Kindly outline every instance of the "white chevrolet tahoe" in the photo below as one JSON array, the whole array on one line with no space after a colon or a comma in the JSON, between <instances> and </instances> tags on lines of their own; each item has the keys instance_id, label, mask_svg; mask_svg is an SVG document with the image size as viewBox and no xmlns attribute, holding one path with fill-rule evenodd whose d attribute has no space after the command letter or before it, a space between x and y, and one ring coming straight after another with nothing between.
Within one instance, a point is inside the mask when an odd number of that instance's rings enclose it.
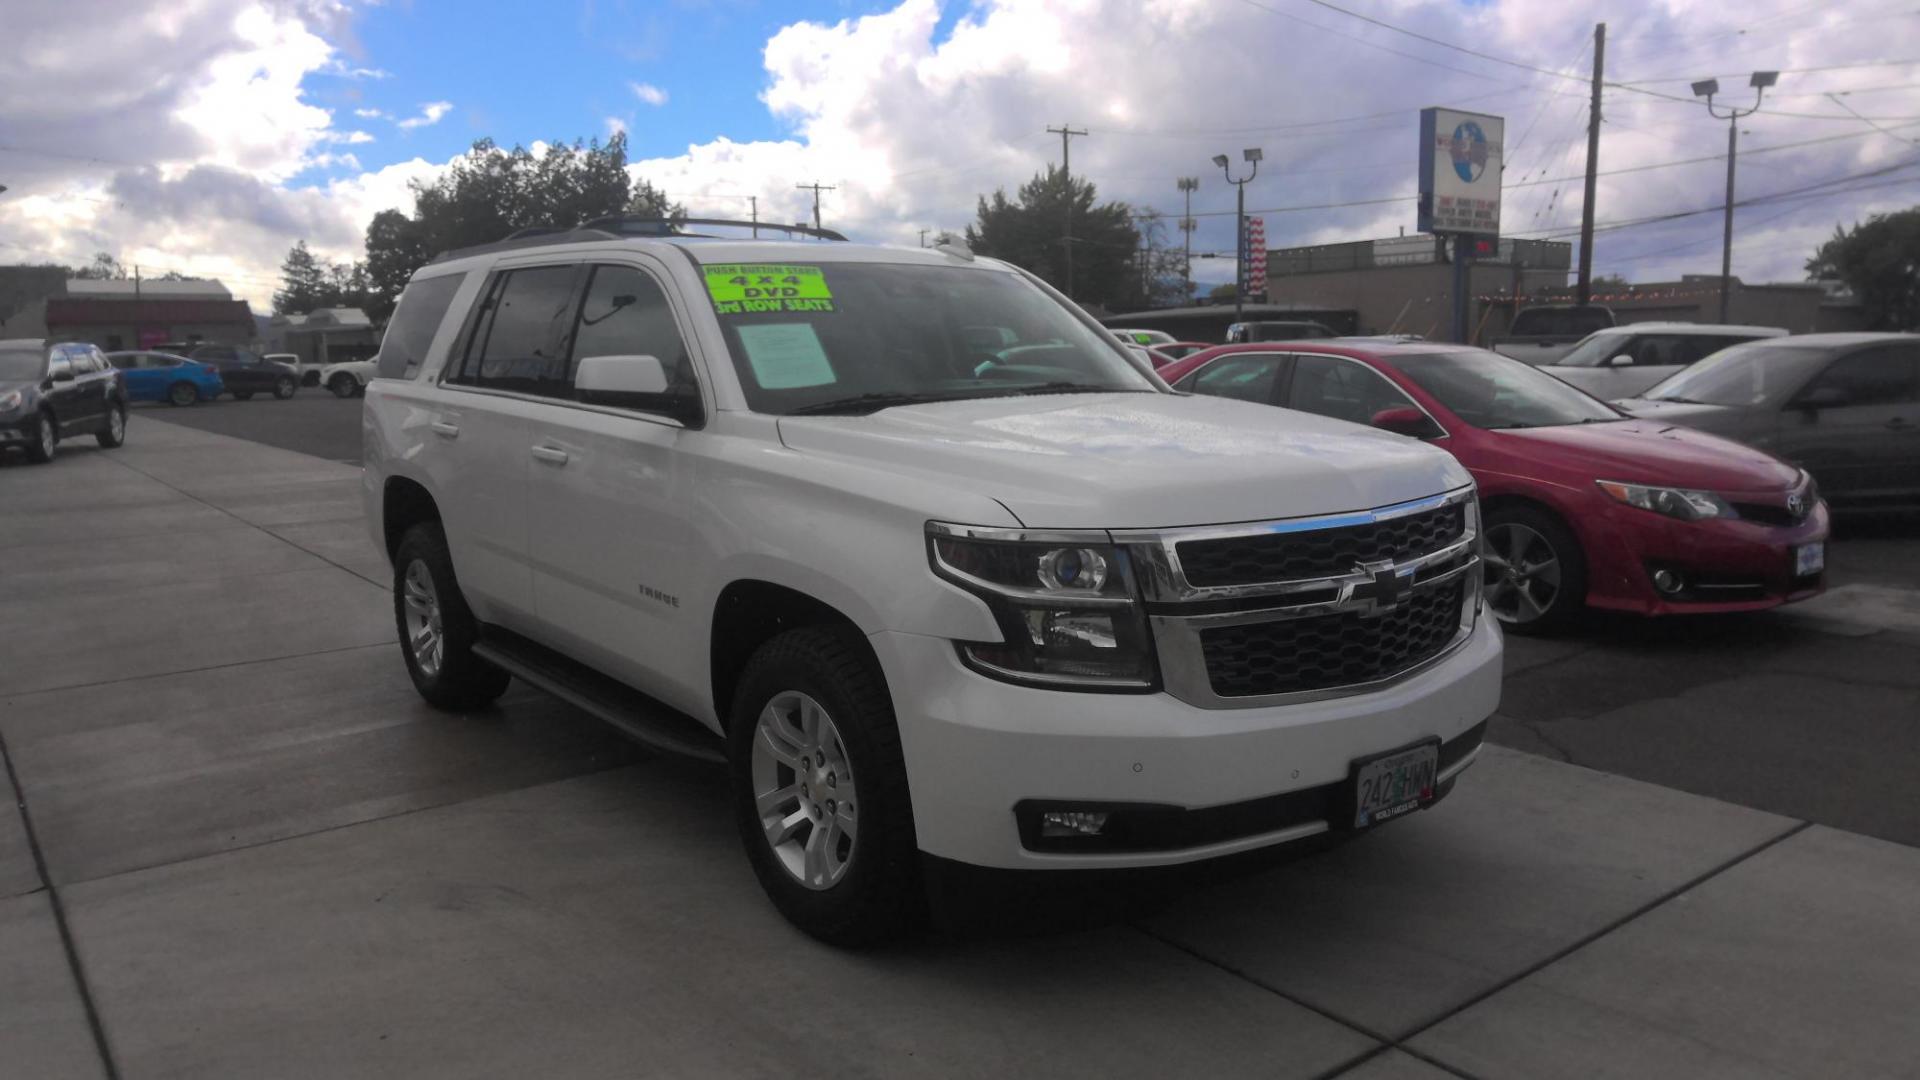
<instances>
[{"instance_id":1,"label":"white chevrolet tahoe","mask_svg":"<svg viewBox=\"0 0 1920 1080\"><path fill-rule=\"evenodd\" d=\"M446 255L415 274L388 329L364 406L365 499L374 539L391 556L401 655L421 695L450 711L485 707L516 677L560 695L648 744L727 761L737 822L756 874L778 909L811 935L849 945L898 934L925 912L927 868L1054 871L1173 866L1370 826L1433 803L1473 760L1500 691L1502 638L1482 611L1477 502L1469 474L1445 452L1396 435L1252 403L1171 393L1100 326L1027 272L960 251L687 236L646 222L614 220Z\"/></svg>"}]
</instances>

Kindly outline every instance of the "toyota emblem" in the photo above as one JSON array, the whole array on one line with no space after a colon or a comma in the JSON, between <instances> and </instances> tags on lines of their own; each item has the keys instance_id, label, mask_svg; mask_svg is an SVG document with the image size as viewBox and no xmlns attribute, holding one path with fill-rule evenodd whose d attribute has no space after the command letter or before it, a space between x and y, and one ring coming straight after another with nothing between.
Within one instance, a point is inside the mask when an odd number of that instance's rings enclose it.
<instances>
[{"instance_id":1,"label":"toyota emblem","mask_svg":"<svg viewBox=\"0 0 1920 1080\"><path fill-rule=\"evenodd\" d=\"M1806 511L1806 507L1804 497L1796 491L1787 497L1786 507L1790 515L1797 519L1803 516Z\"/></svg>"}]
</instances>

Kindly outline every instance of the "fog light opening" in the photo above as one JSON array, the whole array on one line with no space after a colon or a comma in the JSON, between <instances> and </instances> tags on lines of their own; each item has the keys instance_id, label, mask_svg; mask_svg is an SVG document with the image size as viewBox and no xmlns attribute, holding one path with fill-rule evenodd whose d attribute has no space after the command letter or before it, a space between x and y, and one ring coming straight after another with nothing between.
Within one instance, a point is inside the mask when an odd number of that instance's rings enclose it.
<instances>
[{"instance_id":1,"label":"fog light opening","mask_svg":"<svg viewBox=\"0 0 1920 1080\"><path fill-rule=\"evenodd\" d=\"M1666 569L1659 569L1653 575L1653 582L1657 590L1663 594L1669 596L1677 595L1684 590L1685 586L1684 578L1676 572Z\"/></svg>"},{"instance_id":2,"label":"fog light opening","mask_svg":"<svg viewBox=\"0 0 1920 1080\"><path fill-rule=\"evenodd\" d=\"M1106 812L1086 811L1046 811L1041 814L1041 838L1100 836L1110 815Z\"/></svg>"}]
</instances>

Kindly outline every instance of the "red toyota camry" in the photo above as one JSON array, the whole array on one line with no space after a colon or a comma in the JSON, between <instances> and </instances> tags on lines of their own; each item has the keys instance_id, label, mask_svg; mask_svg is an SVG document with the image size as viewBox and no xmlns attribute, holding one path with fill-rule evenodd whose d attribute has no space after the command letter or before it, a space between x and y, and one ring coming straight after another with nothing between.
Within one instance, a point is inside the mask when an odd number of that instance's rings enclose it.
<instances>
[{"instance_id":1,"label":"red toyota camry","mask_svg":"<svg viewBox=\"0 0 1920 1080\"><path fill-rule=\"evenodd\" d=\"M1426 439L1451 451L1476 478L1482 503L1487 604L1504 624L1523 633L1562 627L1588 607L1652 614L1754 610L1812 597L1822 591L1828 515L1807 473L1755 449L1687 428L1633 418L1545 373L1489 351L1434 343L1394 343L1353 339L1225 346L1178 360L1158 373L1177 390L1229 397L1330 416Z\"/></svg>"}]
</instances>

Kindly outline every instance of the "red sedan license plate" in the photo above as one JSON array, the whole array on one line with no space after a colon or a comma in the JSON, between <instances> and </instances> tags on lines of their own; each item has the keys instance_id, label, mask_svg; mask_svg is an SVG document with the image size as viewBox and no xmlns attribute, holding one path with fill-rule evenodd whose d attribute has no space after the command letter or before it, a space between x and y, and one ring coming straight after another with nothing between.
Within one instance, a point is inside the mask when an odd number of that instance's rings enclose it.
<instances>
[{"instance_id":1,"label":"red sedan license plate","mask_svg":"<svg viewBox=\"0 0 1920 1080\"><path fill-rule=\"evenodd\" d=\"M1438 746L1437 742L1429 742L1356 762L1354 769L1354 828L1366 828L1418 809L1433 799L1437 776Z\"/></svg>"},{"instance_id":2,"label":"red sedan license plate","mask_svg":"<svg viewBox=\"0 0 1920 1080\"><path fill-rule=\"evenodd\" d=\"M1824 570L1824 543L1814 543L1797 547L1794 552L1795 576L1804 577L1819 573Z\"/></svg>"}]
</instances>

